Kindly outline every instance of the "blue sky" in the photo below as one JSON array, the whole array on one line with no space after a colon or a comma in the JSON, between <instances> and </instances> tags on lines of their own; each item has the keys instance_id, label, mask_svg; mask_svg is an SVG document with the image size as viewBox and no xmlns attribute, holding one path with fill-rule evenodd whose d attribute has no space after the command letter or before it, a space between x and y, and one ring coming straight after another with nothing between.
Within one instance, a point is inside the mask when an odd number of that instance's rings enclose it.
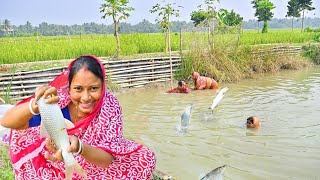
<instances>
[{"instance_id":1,"label":"blue sky","mask_svg":"<svg viewBox=\"0 0 320 180\"><path fill-rule=\"evenodd\" d=\"M25 24L29 20L33 25L37 25L43 22L47 22L51 24L82 24L88 22L111 24L112 20L109 18L106 20L101 19L102 14L99 11L100 4L102 4L104 0L29 0L25 1L21 0L1 0L0 7L0 20L9 19L13 25ZM161 0L130 0L129 6L135 8L135 11L130 13L131 14L127 21L128 23L135 24L142 21L144 19L146 19L153 23L156 17L148 11L157 3L161 3ZM221 0L217 7L220 8L225 8L229 10L233 9L242 16L243 16L245 20L253 19L254 10L252 9L251 0ZM190 12L197 10L197 5L204 4L202 0L168 0L165 2L175 3L184 7L180 11L180 17L173 20L190 21ZM287 4L288 0L270 0L276 5L276 9L273 11L276 18L281 18L285 17L287 10ZM317 8L315 11L309 12L305 15L311 17L320 17L320 0L313 0L313 6Z\"/></svg>"}]
</instances>

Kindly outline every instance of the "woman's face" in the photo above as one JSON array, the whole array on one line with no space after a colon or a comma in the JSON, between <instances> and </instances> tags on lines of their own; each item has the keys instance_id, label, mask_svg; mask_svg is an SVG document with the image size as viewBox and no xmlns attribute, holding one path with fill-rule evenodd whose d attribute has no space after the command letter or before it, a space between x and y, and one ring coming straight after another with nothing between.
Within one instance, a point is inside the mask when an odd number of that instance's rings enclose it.
<instances>
[{"instance_id":1,"label":"woman's face","mask_svg":"<svg viewBox=\"0 0 320 180\"><path fill-rule=\"evenodd\" d=\"M90 113L94 108L101 95L102 87L102 81L90 71L86 68L84 67L75 74L71 82L70 87L70 95L72 103L77 106L78 111L84 116Z\"/></svg>"}]
</instances>

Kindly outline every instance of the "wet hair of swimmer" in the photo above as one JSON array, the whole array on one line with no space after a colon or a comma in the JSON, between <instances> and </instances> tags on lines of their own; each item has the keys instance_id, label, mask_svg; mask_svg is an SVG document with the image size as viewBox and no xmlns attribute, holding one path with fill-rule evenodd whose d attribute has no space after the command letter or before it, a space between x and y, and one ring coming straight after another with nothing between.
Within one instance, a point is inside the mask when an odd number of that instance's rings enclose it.
<instances>
[{"instance_id":1,"label":"wet hair of swimmer","mask_svg":"<svg viewBox=\"0 0 320 180\"><path fill-rule=\"evenodd\" d=\"M254 123L253 120L254 122L254 117L252 116L248 118L247 119L247 124L253 124Z\"/></svg>"},{"instance_id":2,"label":"wet hair of swimmer","mask_svg":"<svg viewBox=\"0 0 320 180\"><path fill-rule=\"evenodd\" d=\"M100 65L97 61L97 60L93 58L90 56L80 56L80 57L76 59L74 63L70 69L70 72L68 77L69 83L69 87L70 85L72 80L75 74L84 67L85 67L97 77L103 81L103 74Z\"/></svg>"}]
</instances>

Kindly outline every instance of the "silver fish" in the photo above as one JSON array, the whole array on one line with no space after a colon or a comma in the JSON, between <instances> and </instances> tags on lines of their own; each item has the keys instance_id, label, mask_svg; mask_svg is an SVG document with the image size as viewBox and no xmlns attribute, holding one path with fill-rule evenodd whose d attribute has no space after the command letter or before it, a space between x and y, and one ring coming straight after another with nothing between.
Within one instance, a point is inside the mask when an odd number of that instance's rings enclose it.
<instances>
[{"instance_id":1,"label":"silver fish","mask_svg":"<svg viewBox=\"0 0 320 180\"><path fill-rule=\"evenodd\" d=\"M230 88L226 87L222 89L221 89L218 93L213 100L213 102L210 108L212 110L220 103L223 98L225 94L229 89Z\"/></svg>"},{"instance_id":2,"label":"silver fish","mask_svg":"<svg viewBox=\"0 0 320 180\"><path fill-rule=\"evenodd\" d=\"M69 140L69 138L66 129L67 127L65 123L65 120L61 111L57 103L53 104L47 104L46 105L45 100L42 96L37 102L41 116L41 135L44 136L48 136L53 140L55 144L58 149L62 149L62 154L65 165L65 175L67 180L71 180L74 171L78 173L80 175L86 178L86 174L82 168L77 162L74 157L72 153L68 152L67 151L68 146L70 145Z\"/></svg>"},{"instance_id":3,"label":"silver fish","mask_svg":"<svg viewBox=\"0 0 320 180\"><path fill-rule=\"evenodd\" d=\"M224 165L222 166L217 168L213 170L206 175L202 178L199 180L223 180L223 174L226 168L226 165Z\"/></svg>"},{"instance_id":4,"label":"silver fish","mask_svg":"<svg viewBox=\"0 0 320 180\"><path fill-rule=\"evenodd\" d=\"M184 132L186 132L189 127L190 123L190 120L193 108L194 108L194 105L192 104L190 105L188 105L185 109L185 110L181 116L181 130Z\"/></svg>"}]
</instances>

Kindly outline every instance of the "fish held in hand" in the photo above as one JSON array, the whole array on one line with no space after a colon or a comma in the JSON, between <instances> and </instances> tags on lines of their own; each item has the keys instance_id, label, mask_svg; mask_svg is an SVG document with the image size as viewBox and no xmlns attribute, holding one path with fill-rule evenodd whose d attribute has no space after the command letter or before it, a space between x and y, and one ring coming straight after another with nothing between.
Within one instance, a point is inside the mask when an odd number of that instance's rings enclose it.
<instances>
[{"instance_id":1,"label":"fish held in hand","mask_svg":"<svg viewBox=\"0 0 320 180\"><path fill-rule=\"evenodd\" d=\"M67 149L70 145L69 139L66 128L67 128L62 112L57 103L51 104L45 104L45 100L42 96L37 102L41 116L41 125L40 129L41 136L45 137L49 137L53 140L55 144L58 149L62 149L62 154L63 160L65 164L65 175L67 180L71 180L74 171L80 175L86 178L86 174L82 168L77 162L74 157L72 153L67 151Z\"/></svg>"}]
</instances>

